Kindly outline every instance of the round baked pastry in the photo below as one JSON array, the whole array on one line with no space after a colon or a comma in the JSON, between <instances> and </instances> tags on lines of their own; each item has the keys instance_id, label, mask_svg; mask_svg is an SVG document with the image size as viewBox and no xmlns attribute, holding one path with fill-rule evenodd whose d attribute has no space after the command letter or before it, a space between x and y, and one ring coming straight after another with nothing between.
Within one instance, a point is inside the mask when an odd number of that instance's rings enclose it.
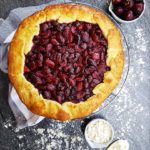
<instances>
[{"instance_id":1,"label":"round baked pastry","mask_svg":"<svg viewBox=\"0 0 150 150\"><path fill-rule=\"evenodd\" d=\"M51 5L42 10L37 12L23 20L19 26L12 41L9 49L8 64L8 72L10 80L22 101L33 113L50 118L61 120L69 120L83 117L88 115L100 106L100 105L109 95L114 89L120 80L123 68L124 57L120 33L118 29L104 13L99 10L82 5L74 4L59 4L57 5Z\"/></svg>"}]
</instances>

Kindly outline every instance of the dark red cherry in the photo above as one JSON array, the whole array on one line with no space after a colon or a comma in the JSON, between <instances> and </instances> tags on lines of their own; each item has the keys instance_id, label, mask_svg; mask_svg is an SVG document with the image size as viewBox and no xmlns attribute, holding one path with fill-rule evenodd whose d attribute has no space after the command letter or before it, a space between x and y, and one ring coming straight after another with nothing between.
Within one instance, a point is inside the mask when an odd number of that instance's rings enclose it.
<instances>
[{"instance_id":1,"label":"dark red cherry","mask_svg":"<svg viewBox=\"0 0 150 150\"><path fill-rule=\"evenodd\" d=\"M112 2L114 5L119 4L123 1L121 0L112 0Z\"/></svg>"},{"instance_id":2,"label":"dark red cherry","mask_svg":"<svg viewBox=\"0 0 150 150\"><path fill-rule=\"evenodd\" d=\"M144 9L144 4L141 2L137 3L135 3L133 7L133 11L136 15L140 15Z\"/></svg>"},{"instance_id":3,"label":"dark red cherry","mask_svg":"<svg viewBox=\"0 0 150 150\"><path fill-rule=\"evenodd\" d=\"M134 4L134 1L132 0L123 0L123 5L126 10L127 8L127 10L132 8Z\"/></svg>"},{"instance_id":4,"label":"dark red cherry","mask_svg":"<svg viewBox=\"0 0 150 150\"><path fill-rule=\"evenodd\" d=\"M24 71L25 73L30 72L30 69L26 66L24 66Z\"/></svg>"},{"instance_id":5,"label":"dark red cherry","mask_svg":"<svg viewBox=\"0 0 150 150\"><path fill-rule=\"evenodd\" d=\"M125 12L124 17L125 20L129 21L134 19L134 15L132 10L128 10L130 11Z\"/></svg>"},{"instance_id":6,"label":"dark red cherry","mask_svg":"<svg viewBox=\"0 0 150 150\"><path fill-rule=\"evenodd\" d=\"M124 10L121 6L118 6L114 8L114 12L117 16L121 16L123 14Z\"/></svg>"}]
</instances>

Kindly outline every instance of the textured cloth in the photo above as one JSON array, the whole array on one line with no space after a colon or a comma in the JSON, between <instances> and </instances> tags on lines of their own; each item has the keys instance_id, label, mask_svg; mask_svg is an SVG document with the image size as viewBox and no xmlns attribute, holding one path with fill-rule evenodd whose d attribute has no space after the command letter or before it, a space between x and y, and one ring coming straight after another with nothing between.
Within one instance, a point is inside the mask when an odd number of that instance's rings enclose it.
<instances>
[{"instance_id":1,"label":"textured cloth","mask_svg":"<svg viewBox=\"0 0 150 150\"><path fill-rule=\"evenodd\" d=\"M27 7L23 8L19 8L12 10L6 20L0 19L0 69L5 73L7 73L7 55L9 43L10 43L13 36L14 32L21 21L21 20L39 10L42 9L49 4L59 3L61 2L60 0L58 1L60 2L54 1L53 1L47 4L45 4L38 6ZM26 127L28 126L32 126L38 123L44 119L44 117L33 114L32 112L28 110L26 106L22 103L17 94L13 86L10 83L9 88L9 92L8 99L10 107L16 119L17 124L17 128L21 129ZM65 2L69 2L70 1L66 1Z\"/></svg>"}]
</instances>

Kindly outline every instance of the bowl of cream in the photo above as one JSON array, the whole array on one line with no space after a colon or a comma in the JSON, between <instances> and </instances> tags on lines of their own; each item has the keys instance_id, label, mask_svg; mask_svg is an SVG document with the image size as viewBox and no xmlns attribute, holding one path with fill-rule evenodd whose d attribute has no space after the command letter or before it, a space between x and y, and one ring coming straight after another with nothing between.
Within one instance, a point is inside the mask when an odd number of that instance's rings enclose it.
<instances>
[{"instance_id":1,"label":"bowl of cream","mask_svg":"<svg viewBox=\"0 0 150 150\"><path fill-rule=\"evenodd\" d=\"M85 129L85 138L90 146L93 148L104 148L108 146L112 141L114 136L114 131L112 125L107 121L103 119L95 119L91 121L87 124L87 125Z\"/></svg>"}]
</instances>

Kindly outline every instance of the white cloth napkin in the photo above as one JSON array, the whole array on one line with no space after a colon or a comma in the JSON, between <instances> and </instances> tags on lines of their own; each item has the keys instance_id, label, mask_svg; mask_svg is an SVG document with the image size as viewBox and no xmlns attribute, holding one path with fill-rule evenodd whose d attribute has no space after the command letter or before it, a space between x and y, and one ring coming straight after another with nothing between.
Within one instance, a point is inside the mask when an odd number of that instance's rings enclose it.
<instances>
[{"instance_id":1,"label":"white cloth napkin","mask_svg":"<svg viewBox=\"0 0 150 150\"><path fill-rule=\"evenodd\" d=\"M21 129L26 127L28 126L32 126L37 124L44 119L44 117L33 114L32 112L28 110L26 106L23 104L19 98L17 92L16 94L16 90L12 86L10 83L9 88L9 93L8 100L11 110L12 110L16 120L17 124L17 128ZM23 122L21 121L24 120ZM22 117L24 118L21 118Z\"/></svg>"}]
</instances>

